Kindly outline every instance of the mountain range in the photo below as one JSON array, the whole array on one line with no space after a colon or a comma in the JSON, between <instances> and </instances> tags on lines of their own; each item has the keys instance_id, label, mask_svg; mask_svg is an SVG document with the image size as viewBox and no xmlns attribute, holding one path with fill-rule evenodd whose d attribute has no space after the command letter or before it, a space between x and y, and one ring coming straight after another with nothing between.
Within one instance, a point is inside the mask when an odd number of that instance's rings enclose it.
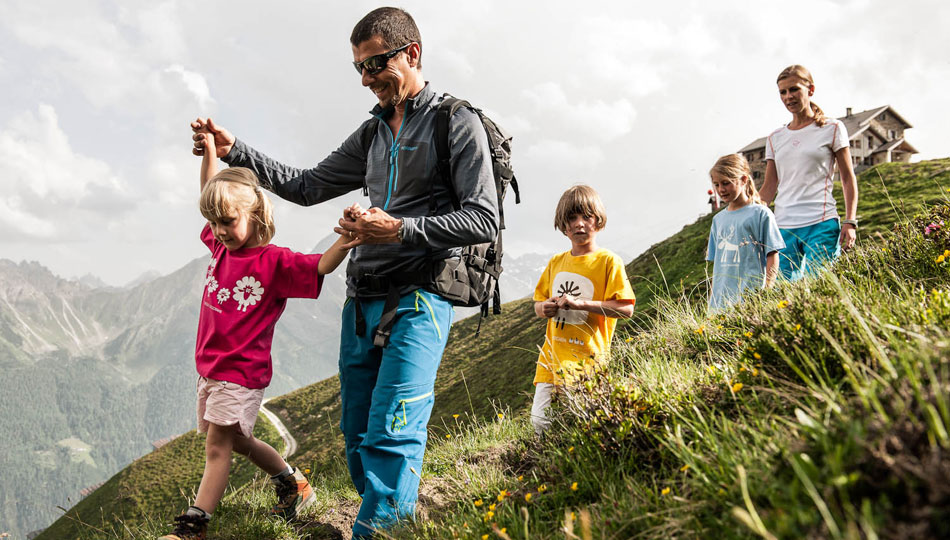
<instances>
[{"instance_id":1,"label":"mountain range","mask_svg":"<svg viewBox=\"0 0 950 540\"><path fill-rule=\"evenodd\" d=\"M0 531L24 532L44 527L61 514L56 506L70 507L78 500L82 489L102 482L134 459L150 451L154 441L180 434L194 428L194 351L198 314L198 299L203 291L207 258L202 256L167 276L146 276L122 288L105 286L95 275L72 280L60 278L38 263L0 260L0 397L0 434L6 442L0 461ZM283 394L336 374L339 342L339 315L346 291L342 269L327 277L318 301L290 300L274 335L274 378L266 394L273 396ZM506 300L530 294L548 255L531 254L520 257L507 257L502 292ZM335 239L331 236L320 241L311 252L323 252ZM477 312L459 309L458 318Z\"/></svg>"}]
</instances>

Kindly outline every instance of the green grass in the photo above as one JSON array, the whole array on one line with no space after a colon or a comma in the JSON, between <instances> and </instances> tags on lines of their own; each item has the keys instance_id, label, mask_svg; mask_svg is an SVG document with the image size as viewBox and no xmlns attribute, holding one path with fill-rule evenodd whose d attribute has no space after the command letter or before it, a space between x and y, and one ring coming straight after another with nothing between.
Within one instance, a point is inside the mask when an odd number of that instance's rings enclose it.
<instances>
[{"instance_id":1,"label":"green grass","mask_svg":"<svg viewBox=\"0 0 950 540\"><path fill-rule=\"evenodd\" d=\"M485 319L479 339L472 339L477 319L456 324L440 369L422 484L420 519L391 533L395 538L702 538L805 537L826 538L947 537L950 520L950 397L950 263L936 261L950 243L946 229L927 236L920 231L927 222L950 218L946 188L950 186L950 159L879 166L860 175L860 247L819 278L753 295L740 308L711 319L705 316L704 253L710 217L706 216L634 260L627 268L638 297L639 318L622 327L609 368L572 389L558 402L555 427L542 439L535 438L525 418L542 326L527 299L507 304L505 315ZM215 514L214 538L330 538L350 525L358 502L346 475L339 429L339 383L335 377L270 401L301 444L293 463L308 468L320 503L294 528L265 519L269 488L259 480L232 494ZM133 538L155 533L167 512L136 494L144 511L101 533L86 527L81 538ZM189 483L159 466L152 474L173 490ZM121 505L117 490L106 485L98 504Z\"/></svg>"},{"instance_id":2,"label":"green grass","mask_svg":"<svg viewBox=\"0 0 950 540\"><path fill-rule=\"evenodd\" d=\"M189 505L199 484L204 466L204 436L192 431L177 438L161 448L137 460L114 476L92 494L80 501L40 535L37 540L73 538L115 538L123 528L153 522L161 529ZM237 458L233 463L230 480L231 489L238 489L259 476L256 468L245 459ZM283 442L276 430L263 416L259 416L253 434L280 451L283 447Z\"/></svg>"}]
</instances>

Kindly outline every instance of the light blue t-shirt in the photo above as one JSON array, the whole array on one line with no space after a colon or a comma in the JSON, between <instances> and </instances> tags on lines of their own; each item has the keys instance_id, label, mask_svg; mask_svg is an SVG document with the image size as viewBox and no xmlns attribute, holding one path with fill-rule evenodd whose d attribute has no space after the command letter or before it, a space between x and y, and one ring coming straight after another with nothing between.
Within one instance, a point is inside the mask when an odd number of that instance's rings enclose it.
<instances>
[{"instance_id":1,"label":"light blue t-shirt","mask_svg":"<svg viewBox=\"0 0 950 540\"><path fill-rule=\"evenodd\" d=\"M782 249L785 245L773 214L765 205L751 203L746 206L733 211L725 209L714 216L710 232L706 261L714 261L712 284L709 300L709 308L714 311L723 309L741 301L743 291L748 288L760 288L764 286L766 260L768 253Z\"/></svg>"}]
</instances>

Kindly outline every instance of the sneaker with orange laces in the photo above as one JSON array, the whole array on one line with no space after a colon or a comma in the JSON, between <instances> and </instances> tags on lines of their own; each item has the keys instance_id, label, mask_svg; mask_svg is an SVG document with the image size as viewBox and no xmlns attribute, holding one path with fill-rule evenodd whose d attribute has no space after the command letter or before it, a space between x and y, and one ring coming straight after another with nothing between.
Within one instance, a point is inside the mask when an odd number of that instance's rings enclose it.
<instances>
[{"instance_id":1,"label":"sneaker with orange laces","mask_svg":"<svg viewBox=\"0 0 950 540\"><path fill-rule=\"evenodd\" d=\"M271 508L271 515L275 515L287 520L294 520L299 513L313 504L316 498L311 486L299 469L295 468L293 473L279 478L270 478L274 485L277 496L277 503Z\"/></svg>"},{"instance_id":2,"label":"sneaker with orange laces","mask_svg":"<svg viewBox=\"0 0 950 540\"><path fill-rule=\"evenodd\" d=\"M205 540L208 521L208 518L186 513L174 518L175 526L174 532L168 535L162 536L157 540Z\"/></svg>"}]
</instances>

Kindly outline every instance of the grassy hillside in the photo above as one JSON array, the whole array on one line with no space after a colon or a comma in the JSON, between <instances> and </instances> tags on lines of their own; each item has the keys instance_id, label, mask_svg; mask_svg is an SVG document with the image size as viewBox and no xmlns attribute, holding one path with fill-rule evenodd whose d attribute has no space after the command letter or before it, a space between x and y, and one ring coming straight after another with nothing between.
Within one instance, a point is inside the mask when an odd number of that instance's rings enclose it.
<instances>
[{"instance_id":1,"label":"grassy hillside","mask_svg":"<svg viewBox=\"0 0 950 540\"><path fill-rule=\"evenodd\" d=\"M74 506L40 535L37 540L56 540L80 538L114 538L126 525L156 520L160 523L167 522L187 507L200 481L204 463L204 436L192 431L179 437L160 449L144 456L114 476L94 492ZM256 477L256 468L245 459L235 459L230 481L232 490L247 485ZM260 414L253 433L279 450L283 447L283 442L276 429Z\"/></svg>"},{"instance_id":2,"label":"grassy hillside","mask_svg":"<svg viewBox=\"0 0 950 540\"><path fill-rule=\"evenodd\" d=\"M647 251L628 266L642 316L624 328L609 369L569 393L559 406L567 411L547 438L535 439L524 417L542 328L527 300L509 303L504 315L485 320L480 339L471 338L478 320L461 321L453 330L439 376L421 499L425 519L398 532L398 538L563 538L565 528L582 538L595 537L812 537L941 536L950 506L948 449L950 358L950 263L937 259L950 245L948 234L923 235L923 225L941 216L924 216L891 234L895 222L913 217L928 203L945 202L950 181L950 159L917 164L880 166L860 175L861 248L820 279L777 288L716 319L706 319L702 305L707 216ZM338 380L332 378L271 401L301 443L294 463L309 468L321 502L303 523L290 528L260 520L270 503L260 482L228 500L217 514L215 539L330 538L350 526L358 502L347 483L339 431ZM149 508L150 519L129 518L126 530L101 534L87 527L82 538L135 538L162 531L164 515ZM186 482L159 471L154 477L190 492ZM114 505L116 494L100 500L99 505ZM950 208L940 206L937 211L950 222Z\"/></svg>"}]
</instances>

